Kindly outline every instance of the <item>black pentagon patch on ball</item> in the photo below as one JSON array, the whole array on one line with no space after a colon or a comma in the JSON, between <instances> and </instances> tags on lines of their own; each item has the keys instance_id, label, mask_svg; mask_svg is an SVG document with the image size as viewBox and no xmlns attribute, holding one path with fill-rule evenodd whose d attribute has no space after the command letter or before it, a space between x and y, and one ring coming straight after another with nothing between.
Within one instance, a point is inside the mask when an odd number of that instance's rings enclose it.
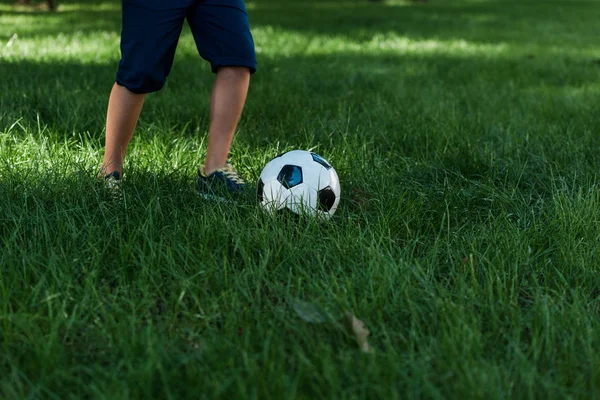
<instances>
[{"instance_id":1,"label":"black pentagon patch on ball","mask_svg":"<svg viewBox=\"0 0 600 400\"><path fill-rule=\"evenodd\" d=\"M264 183L261 178L259 180L257 188L257 197L260 203L261 201L262 203L264 196L263 198Z\"/></svg>"},{"instance_id":2,"label":"black pentagon patch on ball","mask_svg":"<svg viewBox=\"0 0 600 400\"><path fill-rule=\"evenodd\" d=\"M298 185L303 182L303 178L302 171L301 167L294 165L284 165L277 177L277 179L285 188L289 189Z\"/></svg>"},{"instance_id":3,"label":"black pentagon patch on ball","mask_svg":"<svg viewBox=\"0 0 600 400\"><path fill-rule=\"evenodd\" d=\"M312 157L314 161L320 164L328 170L332 168L332 167L327 161L317 154L315 153L311 153Z\"/></svg>"},{"instance_id":4,"label":"black pentagon patch on ball","mask_svg":"<svg viewBox=\"0 0 600 400\"><path fill-rule=\"evenodd\" d=\"M318 209L322 211L326 212L330 211L333 206L335 202L336 198L335 194L330 186L329 186L319 191L318 202Z\"/></svg>"}]
</instances>

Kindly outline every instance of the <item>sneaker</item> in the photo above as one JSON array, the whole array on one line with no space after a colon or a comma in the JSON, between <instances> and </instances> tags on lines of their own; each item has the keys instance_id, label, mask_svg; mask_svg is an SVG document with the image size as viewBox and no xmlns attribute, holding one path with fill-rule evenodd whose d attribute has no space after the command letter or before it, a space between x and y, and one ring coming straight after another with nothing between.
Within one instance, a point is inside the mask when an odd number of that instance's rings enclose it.
<instances>
[{"instance_id":1,"label":"sneaker","mask_svg":"<svg viewBox=\"0 0 600 400\"><path fill-rule=\"evenodd\" d=\"M228 162L224 167L220 168L208 175L205 174L203 165L198 172L197 187L199 192L210 195L221 194L226 194L239 195L245 193L245 182L237 173Z\"/></svg>"}]
</instances>

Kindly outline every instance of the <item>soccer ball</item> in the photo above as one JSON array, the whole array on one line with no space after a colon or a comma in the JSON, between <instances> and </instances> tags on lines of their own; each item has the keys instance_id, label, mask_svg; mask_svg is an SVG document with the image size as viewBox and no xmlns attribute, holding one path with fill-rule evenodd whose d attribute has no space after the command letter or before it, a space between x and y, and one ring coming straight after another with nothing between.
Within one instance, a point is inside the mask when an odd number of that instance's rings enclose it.
<instances>
[{"instance_id":1,"label":"soccer ball","mask_svg":"<svg viewBox=\"0 0 600 400\"><path fill-rule=\"evenodd\" d=\"M329 218L335 213L340 200L340 186L338 176L334 168L324 159L316 153L302 150L292 150L276 157L269 161L261 172L257 187L257 195L260 205L266 210L271 212L288 209L297 214L321 216Z\"/></svg>"}]
</instances>

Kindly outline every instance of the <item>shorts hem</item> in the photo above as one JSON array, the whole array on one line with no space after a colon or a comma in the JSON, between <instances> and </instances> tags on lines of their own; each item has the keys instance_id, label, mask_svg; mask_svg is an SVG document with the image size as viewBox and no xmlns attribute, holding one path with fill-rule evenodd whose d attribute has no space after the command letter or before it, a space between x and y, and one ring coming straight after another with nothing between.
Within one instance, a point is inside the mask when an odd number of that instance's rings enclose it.
<instances>
[{"instance_id":1,"label":"shorts hem","mask_svg":"<svg viewBox=\"0 0 600 400\"><path fill-rule=\"evenodd\" d=\"M250 69L250 73L253 74L257 71L257 62L253 60L240 58L213 58L210 60L212 72L216 73L220 67L246 67Z\"/></svg>"},{"instance_id":2,"label":"shorts hem","mask_svg":"<svg viewBox=\"0 0 600 400\"><path fill-rule=\"evenodd\" d=\"M115 82L118 85L125 88L131 92L137 94L147 94L155 92L160 91L164 85L162 85L159 87L141 87L134 85L130 85L119 79L116 79Z\"/></svg>"}]
</instances>

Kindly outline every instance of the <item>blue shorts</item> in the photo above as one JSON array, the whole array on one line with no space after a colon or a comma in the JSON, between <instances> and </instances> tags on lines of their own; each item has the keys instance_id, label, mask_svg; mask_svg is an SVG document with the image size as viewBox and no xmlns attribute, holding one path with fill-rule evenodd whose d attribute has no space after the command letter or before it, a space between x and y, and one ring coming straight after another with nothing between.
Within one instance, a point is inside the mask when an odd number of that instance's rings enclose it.
<instances>
[{"instance_id":1,"label":"blue shorts","mask_svg":"<svg viewBox=\"0 0 600 400\"><path fill-rule=\"evenodd\" d=\"M213 73L223 66L240 66L249 68L250 72L254 74L257 65L255 51L244 0L122 0L121 58L115 82L135 93L148 93L160 90L163 86L172 66L176 48L185 19L190 25L198 51L201 57L210 62Z\"/></svg>"}]
</instances>

